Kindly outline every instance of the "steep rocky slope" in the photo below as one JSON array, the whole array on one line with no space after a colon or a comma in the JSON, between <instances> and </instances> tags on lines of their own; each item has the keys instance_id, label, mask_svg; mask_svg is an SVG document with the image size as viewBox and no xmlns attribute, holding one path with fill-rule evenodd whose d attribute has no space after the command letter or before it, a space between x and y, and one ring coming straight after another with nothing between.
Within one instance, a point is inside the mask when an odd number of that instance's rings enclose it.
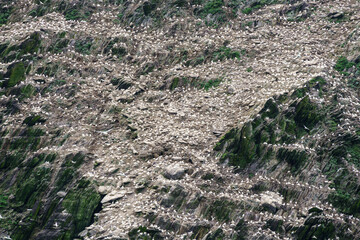
<instances>
[{"instance_id":1,"label":"steep rocky slope","mask_svg":"<svg viewBox=\"0 0 360 240\"><path fill-rule=\"evenodd\" d=\"M355 239L359 238L359 106L359 1L224 1L220 0L132 1L105 0L81 1L50 0L20 1L1 1L0 24L1 133L0 172L0 238L23 239L264 239Z\"/></svg>"}]
</instances>

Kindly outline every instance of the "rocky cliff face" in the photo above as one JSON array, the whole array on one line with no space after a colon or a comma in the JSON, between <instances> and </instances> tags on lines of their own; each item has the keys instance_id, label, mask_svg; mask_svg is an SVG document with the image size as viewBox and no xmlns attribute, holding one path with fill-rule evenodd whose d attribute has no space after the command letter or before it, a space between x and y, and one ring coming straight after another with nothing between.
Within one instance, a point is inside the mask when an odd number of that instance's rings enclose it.
<instances>
[{"instance_id":1,"label":"rocky cliff face","mask_svg":"<svg viewBox=\"0 0 360 240\"><path fill-rule=\"evenodd\" d=\"M359 181L360 142L359 135L359 3L355 1L229 1L223 0L129 1L107 0L99 1L22 0L0 2L0 148L0 239L300 239L358 239L360 210Z\"/></svg>"}]
</instances>

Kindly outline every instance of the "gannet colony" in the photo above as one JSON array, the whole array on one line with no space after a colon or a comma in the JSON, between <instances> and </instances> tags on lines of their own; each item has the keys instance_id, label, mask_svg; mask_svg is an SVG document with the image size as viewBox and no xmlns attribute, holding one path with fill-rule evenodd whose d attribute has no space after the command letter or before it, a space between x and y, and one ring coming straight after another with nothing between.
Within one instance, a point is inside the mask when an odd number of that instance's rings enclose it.
<instances>
[{"instance_id":1,"label":"gannet colony","mask_svg":"<svg viewBox=\"0 0 360 240\"><path fill-rule=\"evenodd\" d=\"M354 240L360 238L360 0L6 0L0 0L0 240L46 240L195 239L212 240L331 239Z\"/></svg>"}]
</instances>

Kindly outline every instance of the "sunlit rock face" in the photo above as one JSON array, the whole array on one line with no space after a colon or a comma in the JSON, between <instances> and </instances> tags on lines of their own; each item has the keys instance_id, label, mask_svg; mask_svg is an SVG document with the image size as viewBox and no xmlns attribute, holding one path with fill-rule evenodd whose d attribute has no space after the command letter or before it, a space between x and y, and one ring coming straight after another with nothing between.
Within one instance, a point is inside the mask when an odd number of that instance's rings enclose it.
<instances>
[{"instance_id":1,"label":"sunlit rock face","mask_svg":"<svg viewBox=\"0 0 360 240\"><path fill-rule=\"evenodd\" d=\"M357 1L293 1L183 0L165 1L159 0L133 1L111 0L78 1L60 0L2 1L0 8L0 239L296 239L359 239L360 198L359 193L359 77L360 73L359 32L359 5Z\"/></svg>"}]
</instances>

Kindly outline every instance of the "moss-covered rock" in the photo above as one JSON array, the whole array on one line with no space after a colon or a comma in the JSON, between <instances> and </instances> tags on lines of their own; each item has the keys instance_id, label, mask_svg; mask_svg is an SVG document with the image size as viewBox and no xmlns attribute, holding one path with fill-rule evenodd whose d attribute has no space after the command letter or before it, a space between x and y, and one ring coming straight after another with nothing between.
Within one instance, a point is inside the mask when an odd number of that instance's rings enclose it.
<instances>
[{"instance_id":1,"label":"moss-covered rock","mask_svg":"<svg viewBox=\"0 0 360 240\"><path fill-rule=\"evenodd\" d=\"M17 190L15 194L15 201L18 203L26 205L24 206L32 207L37 200L41 197L41 194L48 186L51 175L51 169L43 167L39 167L33 170L31 175L30 173L30 177L25 179L19 180L20 185L16 187Z\"/></svg>"},{"instance_id":2,"label":"moss-covered rock","mask_svg":"<svg viewBox=\"0 0 360 240\"><path fill-rule=\"evenodd\" d=\"M269 99L265 104L263 109L260 112L262 118L270 117L268 118L274 118L278 115L279 111L279 110L276 103L271 99Z\"/></svg>"},{"instance_id":3,"label":"moss-covered rock","mask_svg":"<svg viewBox=\"0 0 360 240\"><path fill-rule=\"evenodd\" d=\"M25 239L72 239L92 221L94 212L101 208L100 201L101 197L96 191L94 184L85 179L79 180L77 170L83 163L86 155L80 152L76 154L70 154L58 161L62 163L59 167L57 162L53 161L59 156L55 153L32 154L41 147L46 145L60 134L53 136L51 141L47 134L40 128L35 128L34 124L46 121L41 117L35 115L25 118L23 128L1 131L0 168L0 193L0 211L2 218L0 222L0 228L8 232L12 239L20 240ZM61 230L54 231L54 223L61 225ZM56 165L59 170L54 171ZM63 214L65 209L67 213Z\"/></svg>"},{"instance_id":4,"label":"moss-covered rock","mask_svg":"<svg viewBox=\"0 0 360 240\"><path fill-rule=\"evenodd\" d=\"M166 207L174 206L176 209L180 209L185 203L188 193L182 186L178 185L176 185L170 189L170 191L168 195L162 199L161 204L162 205Z\"/></svg>"},{"instance_id":5,"label":"moss-covered rock","mask_svg":"<svg viewBox=\"0 0 360 240\"><path fill-rule=\"evenodd\" d=\"M322 116L319 112L319 110L316 105L311 102L309 97L307 96L306 96L296 105L295 110L295 115L294 119L296 123L299 127L305 127L309 129L311 129L319 122L322 117Z\"/></svg>"},{"instance_id":6,"label":"moss-covered rock","mask_svg":"<svg viewBox=\"0 0 360 240\"><path fill-rule=\"evenodd\" d=\"M7 71L4 77L6 80L2 83L2 87L9 88L13 87L26 78L25 75L25 67L23 62L16 62L18 63L14 63L9 66L8 65Z\"/></svg>"},{"instance_id":7,"label":"moss-covered rock","mask_svg":"<svg viewBox=\"0 0 360 240\"><path fill-rule=\"evenodd\" d=\"M1 50L0 56L4 62L9 62L22 59L22 61L27 60L33 60L33 58L31 55L27 56L24 56L24 55L37 53L39 50L41 46L41 36L40 32L34 32L26 39L18 45L7 45L7 46L2 52Z\"/></svg>"},{"instance_id":8,"label":"moss-covered rock","mask_svg":"<svg viewBox=\"0 0 360 240\"><path fill-rule=\"evenodd\" d=\"M305 221L304 226L299 227L296 231L295 235L296 235L297 239L315 239L313 238L320 239L330 239L335 238L336 234L335 227L333 223L330 219L328 219L321 217L310 217Z\"/></svg>"},{"instance_id":9,"label":"moss-covered rock","mask_svg":"<svg viewBox=\"0 0 360 240\"><path fill-rule=\"evenodd\" d=\"M316 104L311 101L309 96L305 95L320 89L325 90L326 81L320 77L316 77L308 82L303 89L303 94L299 96L289 93L278 96L268 100L257 116L250 121L245 123L240 129L236 128L231 130L215 145L214 150L223 152L220 158L220 162L226 162L237 167L240 170L244 169L253 163L259 166L275 158L280 162L284 160L288 163L293 170L298 169L308 160L305 151L289 150L282 148L274 150L268 144L287 144L294 143L307 134L325 118L321 108ZM280 110L279 104L289 106Z\"/></svg>"},{"instance_id":10,"label":"moss-covered rock","mask_svg":"<svg viewBox=\"0 0 360 240\"><path fill-rule=\"evenodd\" d=\"M208 218L215 217L216 220L220 222L227 222L231 220L234 216L235 212L234 211L237 207L237 205L233 202L229 201L225 199L220 199L222 200L217 200L209 204L208 207L204 209L204 216Z\"/></svg>"},{"instance_id":11,"label":"moss-covered rock","mask_svg":"<svg viewBox=\"0 0 360 240\"><path fill-rule=\"evenodd\" d=\"M62 205L71 215L71 225L70 229L63 234L63 239L72 239L87 226L91 223L95 210L99 208L101 197L97 192L94 186L89 180L81 179L77 184L76 188L70 190L64 199Z\"/></svg>"},{"instance_id":12,"label":"moss-covered rock","mask_svg":"<svg viewBox=\"0 0 360 240\"><path fill-rule=\"evenodd\" d=\"M19 50L19 55L21 56L25 54L32 53L37 53L41 45L41 37L39 32L35 32L31 34L30 37L21 43L18 48L20 51Z\"/></svg>"},{"instance_id":13,"label":"moss-covered rock","mask_svg":"<svg viewBox=\"0 0 360 240\"><path fill-rule=\"evenodd\" d=\"M283 220L273 219L269 219L266 223L265 227L269 228L270 230L280 233L284 232L283 225Z\"/></svg>"},{"instance_id":14,"label":"moss-covered rock","mask_svg":"<svg viewBox=\"0 0 360 240\"><path fill-rule=\"evenodd\" d=\"M291 167L293 171L299 170L302 165L304 164L307 159L307 155L305 151L294 150L290 150L285 148L280 148L277 153L277 157L280 161L285 160Z\"/></svg>"},{"instance_id":15,"label":"moss-covered rock","mask_svg":"<svg viewBox=\"0 0 360 240\"><path fill-rule=\"evenodd\" d=\"M25 151L29 149L34 150L38 149L39 146L41 142L41 136L45 135L44 134L44 132L42 129L38 128L28 128L26 129L20 133L20 137L18 138L13 139L10 144L10 150L18 150Z\"/></svg>"}]
</instances>

